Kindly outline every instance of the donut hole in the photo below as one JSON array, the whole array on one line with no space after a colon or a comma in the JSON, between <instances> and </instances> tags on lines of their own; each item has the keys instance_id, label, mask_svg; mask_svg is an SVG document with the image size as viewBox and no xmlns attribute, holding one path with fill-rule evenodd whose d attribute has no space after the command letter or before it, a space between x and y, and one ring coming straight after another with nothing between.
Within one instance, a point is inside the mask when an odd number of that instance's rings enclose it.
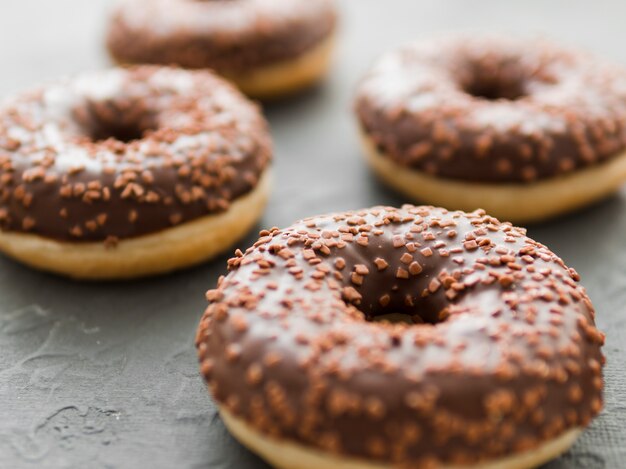
<instances>
[{"instance_id":1,"label":"donut hole","mask_svg":"<svg viewBox=\"0 0 626 469\"><path fill-rule=\"evenodd\" d=\"M490 101L505 100L514 101L526 96L521 83L507 83L491 80L489 81L479 81L472 83L464 89L465 92L476 98Z\"/></svg>"},{"instance_id":2,"label":"donut hole","mask_svg":"<svg viewBox=\"0 0 626 469\"><path fill-rule=\"evenodd\" d=\"M155 130L151 128L149 129L137 122L129 123L103 122L92 128L90 133L90 137L93 141L98 142L104 141L112 139L125 143L128 143L133 141L142 139L148 130Z\"/></svg>"},{"instance_id":3,"label":"donut hole","mask_svg":"<svg viewBox=\"0 0 626 469\"><path fill-rule=\"evenodd\" d=\"M424 324L425 322L423 318L417 314L397 313L387 313L372 317L370 320L372 322L376 322L394 324L410 324L408 325Z\"/></svg>"},{"instance_id":4,"label":"donut hole","mask_svg":"<svg viewBox=\"0 0 626 469\"><path fill-rule=\"evenodd\" d=\"M469 72L461 82L461 88L468 94L476 98L489 101L496 101L500 100L515 101L527 96L526 85L527 80L526 75L519 65L515 62L507 62L501 63L489 61L472 63L468 67Z\"/></svg>"},{"instance_id":5,"label":"donut hole","mask_svg":"<svg viewBox=\"0 0 626 469\"><path fill-rule=\"evenodd\" d=\"M96 143L111 140L127 143L144 138L148 132L156 130L158 127L154 113L149 111L142 102L111 102L90 102L85 106L75 111L76 118L86 137Z\"/></svg>"},{"instance_id":6,"label":"donut hole","mask_svg":"<svg viewBox=\"0 0 626 469\"><path fill-rule=\"evenodd\" d=\"M362 301L354 305L363 315L365 321L376 323L418 325L434 325L445 321L447 317L446 312L447 303L433 298L422 298L414 293L424 288L415 288L415 283L408 280L390 289L386 288L380 289L376 287L385 283L382 278L380 284L361 290ZM380 298L387 298L383 301L384 307L381 303ZM412 298L408 302L407 298Z\"/></svg>"}]
</instances>

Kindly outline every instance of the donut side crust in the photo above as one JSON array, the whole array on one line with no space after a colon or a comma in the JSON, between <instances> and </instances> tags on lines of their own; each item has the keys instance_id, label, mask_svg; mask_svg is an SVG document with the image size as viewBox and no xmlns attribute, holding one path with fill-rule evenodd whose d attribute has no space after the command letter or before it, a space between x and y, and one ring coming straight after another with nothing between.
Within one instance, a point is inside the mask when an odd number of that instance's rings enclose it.
<instances>
[{"instance_id":1,"label":"donut side crust","mask_svg":"<svg viewBox=\"0 0 626 469\"><path fill-rule=\"evenodd\" d=\"M249 193L235 200L225 212L210 215L152 234L121 240L113 247L101 242L62 242L32 234L0 231L0 250L7 255L32 267L81 280L107 280L128 279L161 274L187 267L206 261L225 251L246 234L259 219L268 200L271 187L271 174L267 169L256 187Z\"/></svg>"},{"instance_id":2,"label":"donut side crust","mask_svg":"<svg viewBox=\"0 0 626 469\"><path fill-rule=\"evenodd\" d=\"M332 64L332 59L336 41L336 34L334 33L310 50L298 57L274 64L262 66L239 73L226 73L222 76L237 86L240 91L250 97L265 100L271 100L293 94L306 89L318 83L328 72ZM130 66L131 64L115 60L116 64L120 66Z\"/></svg>"},{"instance_id":3,"label":"donut side crust","mask_svg":"<svg viewBox=\"0 0 626 469\"><path fill-rule=\"evenodd\" d=\"M495 217L517 223L539 222L581 208L614 194L626 180L626 152L622 152L607 162L576 171L570 174L528 184L524 183L483 183L467 182L435 177L414 169L397 164L389 156L380 152L372 141L365 133L361 132L361 140L367 162L382 181L412 200L445 207L452 210L470 211L481 208Z\"/></svg>"},{"instance_id":4,"label":"donut side crust","mask_svg":"<svg viewBox=\"0 0 626 469\"><path fill-rule=\"evenodd\" d=\"M226 74L225 77L230 80L245 94L251 97L267 100L295 93L310 87L321 80L330 68L336 40L334 33L319 44L299 57L275 64L264 66L238 74Z\"/></svg>"},{"instance_id":5,"label":"donut side crust","mask_svg":"<svg viewBox=\"0 0 626 469\"><path fill-rule=\"evenodd\" d=\"M227 428L240 442L279 469L317 469L325 467L331 467L335 469L394 469L394 465L325 453L318 449L308 448L301 444L276 439L265 435L257 431L240 419L236 417L220 405L220 415ZM583 430L579 428L573 428L531 450L478 464L465 466L451 465L444 465L439 469L466 469L472 467L479 467L483 469L528 469L536 467L557 457L569 449L574 443Z\"/></svg>"}]
</instances>

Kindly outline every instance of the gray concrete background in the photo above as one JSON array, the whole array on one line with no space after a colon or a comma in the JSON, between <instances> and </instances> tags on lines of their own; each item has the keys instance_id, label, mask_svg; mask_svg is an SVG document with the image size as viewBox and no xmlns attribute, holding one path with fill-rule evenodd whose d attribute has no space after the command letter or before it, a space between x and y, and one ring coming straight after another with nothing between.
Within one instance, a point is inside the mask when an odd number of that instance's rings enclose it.
<instances>
[{"instance_id":1,"label":"gray concrete background","mask_svg":"<svg viewBox=\"0 0 626 469\"><path fill-rule=\"evenodd\" d=\"M205 304L203 294L225 270L226 255L211 264L170 276L137 282L104 285L82 284L35 272L0 257L0 468L183 468L260 469L266 466L236 443L225 430L199 376L192 339ZM625 1L542 0L512 1L490 0L344 0L342 37L336 67L324 86L293 100L266 108L276 140L276 183L271 203L261 223L263 227L286 225L305 215L381 204L401 204L403 199L379 185L363 165L349 108L353 84L377 55L390 47L433 32L462 29L542 34L583 46L626 64ZM617 468L626 466L626 372L626 196L625 192L592 208L530 229L530 235L550 246L580 273L598 310L600 327L607 332L606 410L583 435L573 450L547 467L551 468ZM102 33L108 4L107 0L1 0L0 5L0 96L69 73L108 66L102 45ZM244 248L255 238L252 234L240 244Z\"/></svg>"}]
</instances>

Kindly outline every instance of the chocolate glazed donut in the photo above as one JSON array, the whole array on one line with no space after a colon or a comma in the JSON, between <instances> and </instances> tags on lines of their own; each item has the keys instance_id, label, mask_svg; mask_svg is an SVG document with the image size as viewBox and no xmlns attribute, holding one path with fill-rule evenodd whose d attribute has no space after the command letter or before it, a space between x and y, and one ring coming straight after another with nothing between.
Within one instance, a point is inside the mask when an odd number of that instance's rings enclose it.
<instances>
[{"instance_id":1,"label":"chocolate glazed donut","mask_svg":"<svg viewBox=\"0 0 626 469\"><path fill-rule=\"evenodd\" d=\"M121 63L147 63L168 65L173 64L188 68L212 68L233 81L247 94L263 98L290 93L308 86L319 80L329 67L337 20L335 0L125 0L119 2L112 15L107 40L109 50L114 59Z\"/></svg>"},{"instance_id":2,"label":"chocolate glazed donut","mask_svg":"<svg viewBox=\"0 0 626 469\"><path fill-rule=\"evenodd\" d=\"M161 272L199 262L220 252L245 233L259 216L266 200L269 184L267 169L271 156L271 144L266 124L256 106L249 102L230 85L210 72L189 72L175 69L145 66L127 70L117 69L85 74L19 95L0 109L0 250L37 267L77 277L90 278L129 277Z\"/></svg>"},{"instance_id":3,"label":"chocolate glazed donut","mask_svg":"<svg viewBox=\"0 0 626 469\"><path fill-rule=\"evenodd\" d=\"M229 272L207 296L210 304L200 324L196 340L202 370L224 420L236 437L280 468L418 468L471 466L516 468L534 467L568 449L580 431L602 408L603 335L594 327L594 309L575 272L546 247L527 237L524 231L479 212L465 213L430 207L405 206L400 209L382 207L305 219L286 229L264 231L256 244L229 261ZM397 322L380 321L392 314Z\"/></svg>"},{"instance_id":4,"label":"chocolate glazed donut","mask_svg":"<svg viewBox=\"0 0 626 469\"><path fill-rule=\"evenodd\" d=\"M544 40L520 40L495 36L477 37L458 36L415 43L391 52L378 61L362 81L357 92L355 108L370 163L383 180L412 198L450 208L470 210L482 208L495 216L514 221L532 221L550 217L585 205L614 192L626 178L626 70L581 52L568 49Z\"/></svg>"}]
</instances>

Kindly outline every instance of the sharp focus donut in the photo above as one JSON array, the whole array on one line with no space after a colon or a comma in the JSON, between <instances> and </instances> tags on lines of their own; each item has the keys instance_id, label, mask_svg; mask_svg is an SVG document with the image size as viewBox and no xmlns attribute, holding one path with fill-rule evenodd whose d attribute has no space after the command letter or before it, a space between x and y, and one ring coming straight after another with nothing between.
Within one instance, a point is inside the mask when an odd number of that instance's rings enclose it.
<instances>
[{"instance_id":1,"label":"sharp focus donut","mask_svg":"<svg viewBox=\"0 0 626 469\"><path fill-rule=\"evenodd\" d=\"M400 209L383 207L305 219L286 229L265 231L255 245L229 261L230 272L207 296L210 304L200 324L196 341L203 373L226 423L236 437L279 468L310 469L325 467L357 469L456 467L523 468L538 465L570 447L578 433L602 409L602 335L594 325L594 309L574 271L546 247L528 238L523 230L488 216L483 212L449 212L440 208L405 206ZM405 317L404 322L376 321L391 315Z\"/></svg>"},{"instance_id":2,"label":"sharp focus donut","mask_svg":"<svg viewBox=\"0 0 626 469\"><path fill-rule=\"evenodd\" d=\"M158 273L189 265L211 257L227 248L250 228L260 215L265 203L269 186L268 166L271 156L271 143L264 120L257 108L231 86L210 72L189 72L181 70L146 66L127 70L119 69L84 74L18 96L0 107L0 250L28 264L44 269L80 278L118 278Z\"/></svg>"},{"instance_id":3,"label":"sharp focus donut","mask_svg":"<svg viewBox=\"0 0 626 469\"><path fill-rule=\"evenodd\" d=\"M114 59L121 63L147 63L167 65L174 64L187 68L212 68L233 81L247 94L263 98L290 93L313 84L324 75L329 66L337 19L335 0L123 0L114 10L108 31L108 48Z\"/></svg>"},{"instance_id":4,"label":"sharp focus donut","mask_svg":"<svg viewBox=\"0 0 626 469\"><path fill-rule=\"evenodd\" d=\"M626 70L586 54L568 49L543 40L521 40L498 37L469 37L459 36L416 43L391 52L378 61L358 87L355 107L370 163L387 183L415 199L450 208L470 210L481 208L496 216L514 221L533 221L575 209L614 192L626 178Z\"/></svg>"}]
</instances>

